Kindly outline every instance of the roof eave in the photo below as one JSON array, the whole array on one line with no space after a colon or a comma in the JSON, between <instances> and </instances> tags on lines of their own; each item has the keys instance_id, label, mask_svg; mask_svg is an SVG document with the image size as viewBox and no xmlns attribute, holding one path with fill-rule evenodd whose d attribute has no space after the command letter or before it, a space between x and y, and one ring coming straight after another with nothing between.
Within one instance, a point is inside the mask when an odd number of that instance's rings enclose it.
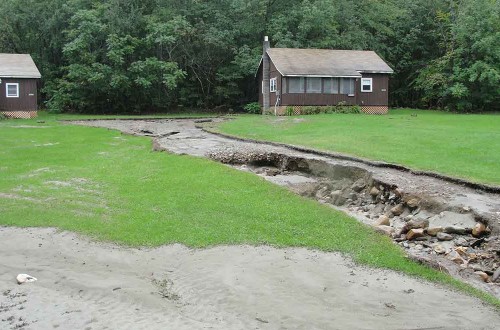
<instances>
[{"instance_id":1,"label":"roof eave","mask_svg":"<svg viewBox=\"0 0 500 330\"><path fill-rule=\"evenodd\" d=\"M389 71L385 70L360 70L357 72L364 73L371 73L388 74L392 74L395 72L392 70Z\"/></svg>"},{"instance_id":2,"label":"roof eave","mask_svg":"<svg viewBox=\"0 0 500 330\"><path fill-rule=\"evenodd\" d=\"M358 78L362 77L361 74L357 75L327 75L323 74L319 75L311 74L285 74L282 76L289 77L306 77L329 78Z\"/></svg>"},{"instance_id":3,"label":"roof eave","mask_svg":"<svg viewBox=\"0 0 500 330\"><path fill-rule=\"evenodd\" d=\"M41 75L33 76L35 75L0 75L0 78L4 78L19 79L41 79Z\"/></svg>"}]
</instances>

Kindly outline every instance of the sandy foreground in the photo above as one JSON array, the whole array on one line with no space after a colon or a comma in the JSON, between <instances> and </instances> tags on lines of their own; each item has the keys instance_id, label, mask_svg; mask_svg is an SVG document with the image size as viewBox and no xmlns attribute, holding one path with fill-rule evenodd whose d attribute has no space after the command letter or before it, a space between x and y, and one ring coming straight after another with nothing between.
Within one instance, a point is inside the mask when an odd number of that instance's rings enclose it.
<instances>
[{"instance_id":1,"label":"sandy foreground","mask_svg":"<svg viewBox=\"0 0 500 330\"><path fill-rule=\"evenodd\" d=\"M476 299L430 283L423 282L391 271L377 270L354 265L352 261L336 253L327 253L303 249L278 249L270 247L223 246L206 249L190 249L180 245L173 245L150 249L126 248L111 244L95 242L72 233L33 228L25 229L0 227L0 329L349 329L491 329L500 323L500 313ZM18 273L27 273L38 278L37 282L17 285L15 278Z\"/></svg>"}]
</instances>

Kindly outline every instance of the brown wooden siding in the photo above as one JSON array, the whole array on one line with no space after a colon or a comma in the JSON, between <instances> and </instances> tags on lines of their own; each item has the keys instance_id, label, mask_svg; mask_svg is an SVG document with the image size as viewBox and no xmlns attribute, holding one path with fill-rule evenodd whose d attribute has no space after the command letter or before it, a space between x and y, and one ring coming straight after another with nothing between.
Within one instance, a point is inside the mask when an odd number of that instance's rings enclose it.
<instances>
[{"instance_id":1,"label":"brown wooden siding","mask_svg":"<svg viewBox=\"0 0 500 330\"><path fill-rule=\"evenodd\" d=\"M361 92L361 79L356 80L356 92L358 105L375 106L388 106L389 80L389 74L370 74L362 73L363 78L372 78L372 92Z\"/></svg>"},{"instance_id":2,"label":"brown wooden siding","mask_svg":"<svg viewBox=\"0 0 500 330\"><path fill-rule=\"evenodd\" d=\"M277 89L279 93L281 93L282 85L282 77L278 70L276 68L273 62L271 60L270 65L270 78L276 78L277 80ZM263 77L262 66L263 65L261 65L258 72L259 96L259 103L262 107L263 103L262 82ZM272 92L270 94L270 102L271 108L275 106L276 102L277 94L278 93Z\"/></svg>"},{"instance_id":3,"label":"brown wooden siding","mask_svg":"<svg viewBox=\"0 0 500 330\"><path fill-rule=\"evenodd\" d=\"M262 107L263 105L263 97L262 88L263 74L262 65L260 65L258 71L257 75L258 93L258 101L260 106Z\"/></svg>"},{"instance_id":4,"label":"brown wooden siding","mask_svg":"<svg viewBox=\"0 0 500 330\"><path fill-rule=\"evenodd\" d=\"M22 79L4 78L0 78L2 82L0 85L0 110L7 111L36 111L38 107L37 104L37 79ZM19 83L19 98L6 98L6 83Z\"/></svg>"},{"instance_id":5,"label":"brown wooden siding","mask_svg":"<svg viewBox=\"0 0 500 330\"><path fill-rule=\"evenodd\" d=\"M291 94L283 94L281 104L284 105L305 105L303 106L312 105L324 106L329 105L336 105L340 102L344 102L348 105L356 105L356 100L355 96L348 96L344 94L340 94L306 93L293 93Z\"/></svg>"},{"instance_id":6,"label":"brown wooden siding","mask_svg":"<svg viewBox=\"0 0 500 330\"><path fill-rule=\"evenodd\" d=\"M280 94L281 93L282 81L282 77L272 61L270 61L270 78L276 78L277 82L277 90ZM275 106L277 98L277 93L275 92L271 92L270 95L270 102L271 108Z\"/></svg>"},{"instance_id":7,"label":"brown wooden siding","mask_svg":"<svg viewBox=\"0 0 500 330\"><path fill-rule=\"evenodd\" d=\"M345 102L346 105L375 106L388 106L389 78L389 74L373 74L363 73L362 78L372 78L372 92L361 92L361 79L357 78L355 82L355 92L354 96L349 96L345 94L304 93L288 93L282 90L283 80L287 77L282 77L272 61L270 63L270 78L277 77L277 88L281 95L281 99L279 105L285 106L290 105L306 106L311 105L323 106L328 105L336 105L340 102ZM258 72L259 96L259 103L262 107L263 102L262 91L262 65ZM270 93L270 106L274 107L276 100L276 93Z\"/></svg>"}]
</instances>

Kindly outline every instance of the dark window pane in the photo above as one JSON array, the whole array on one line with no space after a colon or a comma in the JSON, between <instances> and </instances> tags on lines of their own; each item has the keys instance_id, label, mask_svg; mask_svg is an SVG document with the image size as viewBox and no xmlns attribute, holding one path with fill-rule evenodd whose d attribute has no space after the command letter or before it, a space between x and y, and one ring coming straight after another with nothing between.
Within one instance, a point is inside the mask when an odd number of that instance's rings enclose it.
<instances>
[{"instance_id":1,"label":"dark window pane","mask_svg":"<svg viewBox=\"0 0 500 330\"><path fill-rule=\"evenodd\" d=\"M306 92L309 93L321 93L321 78L307 78L307 87Z\"/></svg>"},{"instance_id":2,"label":"dark window pane","mask_svg":"<svg viewBox=\"0 0 500 330\"><path fill-rule=\"evenodd\" d=\"M304 93L304 78L302 77L289 77L288 79L288 83L289 93Z\"/></svg>"},{"instance_id":3,"label":"dark window pane","mask_svg":"<svg viewBox=\"0 0 500 330\"><path fill-rule=\"evenodd\" d=\"M8 85L7 86L7 96L9 96L13 97L18 96L18 85L10 84Z\"/></svg>"},{"instance_id":4,"label":"dark window pane","mask_svg":"<svg viewBox=\"0 0 500 330\"><path fill-rule=\"evenodd\" d=\"M341 84L340 88L341 90L341 94L354 94L355 86L355 79L351 78L341 78Z\"/></svg>"}]
</instances>

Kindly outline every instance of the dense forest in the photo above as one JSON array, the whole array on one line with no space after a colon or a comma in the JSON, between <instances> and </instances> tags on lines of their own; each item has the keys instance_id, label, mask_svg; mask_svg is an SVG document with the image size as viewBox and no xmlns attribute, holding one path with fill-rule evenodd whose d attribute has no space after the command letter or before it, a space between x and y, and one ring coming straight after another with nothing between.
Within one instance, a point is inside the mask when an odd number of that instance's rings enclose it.
<instances>
[{"instance_id":1,"label":"dense forest","mask_svg":"<svg viewBox=\"0 0 500 330\"><path fill-rule=\"evenodd\" d=\"M1 0L0 5L0 53L31 53L43 76L41 95L47 109L54 111L100 113L174 111L185 109L238 109L257 98L255 75L262 51L263 35L269 35L273 47L282 47L375 50L396 72L391 78L390 98L392 106L404 106L424 108L439 108L464 112L500 110L500 0L217 0Z\"/></svg>"}]
</instances>

